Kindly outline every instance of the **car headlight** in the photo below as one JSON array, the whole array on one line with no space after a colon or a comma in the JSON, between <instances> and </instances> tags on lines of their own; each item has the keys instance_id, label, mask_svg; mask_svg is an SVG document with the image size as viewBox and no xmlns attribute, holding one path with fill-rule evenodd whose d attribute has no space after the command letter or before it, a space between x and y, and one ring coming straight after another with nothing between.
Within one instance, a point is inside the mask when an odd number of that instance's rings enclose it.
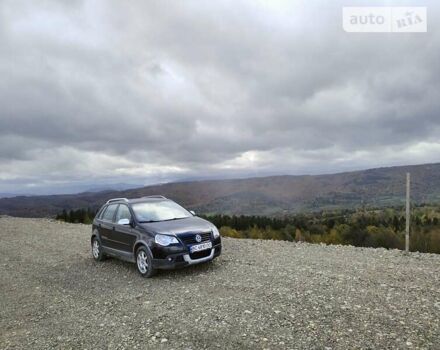
<instances>
[{"instance_id":1,"label":"car headlight","mask_svg":"<svg viewBox=\"0 0 440 350\"><path fill-rule=\"evenodd\" d=\"M215 226L213 226L212 231L214 239L216 239L220 237L220 234L218 230Z\"/></svg>"},{"instance_id":2,"label":"car headlight","mask_svg":"<svg viewBox=\"0 0 440 350\"><path fill-rule=\"evenodd\" d=\"M166 246L179 243L179 242L176 237L168 235L158 234L155 237L155 242L160 245L162 246Z\"/></svg>"}]
</instances>

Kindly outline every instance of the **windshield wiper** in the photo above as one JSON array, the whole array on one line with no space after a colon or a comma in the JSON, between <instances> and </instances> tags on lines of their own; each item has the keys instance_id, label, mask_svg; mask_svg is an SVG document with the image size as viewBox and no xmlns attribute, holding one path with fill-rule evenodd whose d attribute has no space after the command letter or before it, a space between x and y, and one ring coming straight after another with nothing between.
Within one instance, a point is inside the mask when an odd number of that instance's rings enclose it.
<instances>
[{"instance_id":1,"label":"windshield wiper","mask_svg":"<svg viewBox=\"0 0 440 350\"><path fill-rule=\"evenodd\" d=\"M174 217L176 218L172 218L163 220L155 220L143 221L139 221L139 223L147 223L162 222L178 220L187 218L189 217Z\"/></svg>"},{"instance_id":2,"label":"windshield wiper","mask_svg":"<svg viewBox=\"0 0 440 350\"><path fill-rule=\"evenodd\" d=\"M179 218L174 218L163 220L161 221L171 221L175 220L184 219L181 217L177 217Z\"/></svg>"}]
</instances>

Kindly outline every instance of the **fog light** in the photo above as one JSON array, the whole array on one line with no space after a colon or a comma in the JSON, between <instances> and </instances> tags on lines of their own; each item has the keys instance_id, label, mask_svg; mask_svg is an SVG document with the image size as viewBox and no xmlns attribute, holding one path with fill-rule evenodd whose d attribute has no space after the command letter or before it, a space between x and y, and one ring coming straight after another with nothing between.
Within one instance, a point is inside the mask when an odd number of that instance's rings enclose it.
<instances>
[{"instance_id":1,"label":"fog light","mask_svg":"<svg viewBox=\"0 0 440 350\"><path fill-rule=\"evenodd\" d=\"M168 261L172 262L171 261L173 260L172 257L168 257Z\"/></svg>"}]
</instances>

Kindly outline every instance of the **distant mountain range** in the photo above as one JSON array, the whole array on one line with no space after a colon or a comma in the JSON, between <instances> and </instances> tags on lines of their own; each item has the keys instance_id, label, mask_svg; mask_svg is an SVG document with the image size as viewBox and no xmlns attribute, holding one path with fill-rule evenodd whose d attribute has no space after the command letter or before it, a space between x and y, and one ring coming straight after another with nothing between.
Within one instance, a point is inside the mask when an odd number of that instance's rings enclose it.
<instances>
[{"instance_id":1,"label":"distant mountain range","mask_svg":"<svg viewBox=\"0 0 440 350\"><path fill-rule=\"evenodd\" d=\"M243 179L192 181L169 183L119 191L88 192L77 194L5 198L0 199L0 214L27 217L51 217L64 210L90 207L97 208L110 198L122 197L132 198L155 194L161 194L199 213L219 213L241 215L271 215L283 213L359 207L365 205L379 207L403 205L405 196L405 182L406 172L410 172L412 177L412 198L415 202L440 203L440 163L430 164L381 168L325 175L281 176L259 177Z\"/></svg>"},{"instance_id":2,"label":"distant mountain range","mask_svg":"<svg viewBox=\"0 0 440 350\"><path fill-rule=\"evenodd\" d=\"M2 198L6 198L15 197L19 195L20 194L14 193L0 193L0 199Z\"/></svg>"},{"instance_id":3,"label":"distant mountain range","mask_svg":"<svg viewBox=\"0 0 440 350\"><path fill-rule=\"evenodd\" d=\"M105 184L99 185L95 184L89 188L84 191L85 192L95 192L114 191L122 191L130 189L137 188L141 187L143 185L137 184L117 183L111 184Z\"/></svg>"},{"instance_id":4,"label":"distant mountain range","mask_svg":"<svg viewBox=\"0 0 440 350\"><path fill-rule=\"evenodd\" d=\"M20 190L16 189L16 192L0 193L0 198L7 198L19 196L39 196L46 195L69 194L76 194L84 192L118 191L142 187L144 184L126 183L103 183L97 184L92 182L90 183L77 183L73 182L68 184L58 184L54 186L42 187L35 187L30 190Z\"/></svg>"}]
</instances>

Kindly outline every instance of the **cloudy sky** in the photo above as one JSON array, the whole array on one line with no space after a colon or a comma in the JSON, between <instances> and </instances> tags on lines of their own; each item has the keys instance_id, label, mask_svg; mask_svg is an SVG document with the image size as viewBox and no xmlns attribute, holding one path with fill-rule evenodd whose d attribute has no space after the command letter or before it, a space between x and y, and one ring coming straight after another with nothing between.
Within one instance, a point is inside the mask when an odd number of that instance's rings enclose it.
<instances>
[{"instance_id":1,"label":"cloudy sky","mask_svg":"<svg viewBox=\"0 0 440 350\"><path fill-rule=\"evenodd\" d=\"M317 174L382 166L440 161L440 4L436 1L369 1L368 5L428 6L428 33L355 34L342 30L342 5L367 5L366 1L236 1L158 1L36 1L0 0L0 192L18 193L69 192L112 183L146 184L192 178L237 177L271 174Z\"/></svg>"}]
</instances>

